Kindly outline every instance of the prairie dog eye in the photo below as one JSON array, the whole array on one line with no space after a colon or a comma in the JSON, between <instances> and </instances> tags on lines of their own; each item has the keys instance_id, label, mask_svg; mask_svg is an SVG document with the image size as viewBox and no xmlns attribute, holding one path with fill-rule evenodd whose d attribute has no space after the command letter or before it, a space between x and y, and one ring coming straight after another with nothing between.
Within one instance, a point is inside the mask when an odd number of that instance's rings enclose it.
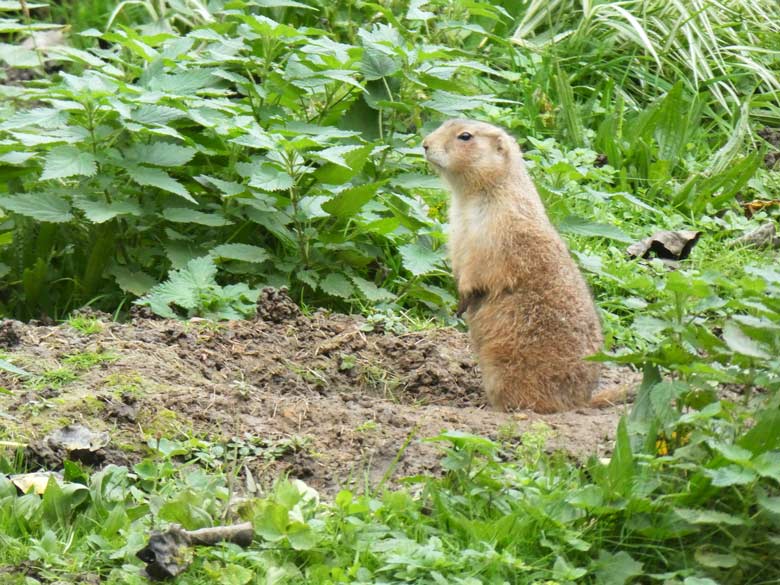
<instances>
[{"instance_id":1,"label":"prairie dog eye","mask_svg":"<svg viewBox=\"0 0 780 585\"><path fill-rule=\"evenodd\" d=\"M471 133L467 132L463 132L456 137L460 140L465 141L466 141L470 140L473 136Z\"/></svg>"}]
</instances>

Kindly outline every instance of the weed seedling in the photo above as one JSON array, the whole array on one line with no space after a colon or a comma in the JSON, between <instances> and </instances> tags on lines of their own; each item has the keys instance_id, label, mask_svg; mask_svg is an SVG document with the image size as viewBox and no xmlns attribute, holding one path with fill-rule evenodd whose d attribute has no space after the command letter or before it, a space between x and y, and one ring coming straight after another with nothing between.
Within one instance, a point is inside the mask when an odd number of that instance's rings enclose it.
<instances>
[{"instance_id":1,"label":"weed seedling","mask_svg":"<svg viewBox=\"0 0 780 585\"><path fill-rule=\"evenodd\" d=\"M63 363L77 370L87 370L100 364L113 362L117 360L119 356L104 352L83 352L81 353L73 354L66 357L63 361Z\"/></svg>"},{"instance_id":2,"label":"weed seedling","mask_svg":"<svg viewBox=\"0 0 780 585\"><path fill-rule=\"evenodd\" d=\"M103 323L98 319L93 317L75 316L68 319L67 324L78 331L85 335L94 335L101 332L103 328Z\"/></svg>"}]
</instances>

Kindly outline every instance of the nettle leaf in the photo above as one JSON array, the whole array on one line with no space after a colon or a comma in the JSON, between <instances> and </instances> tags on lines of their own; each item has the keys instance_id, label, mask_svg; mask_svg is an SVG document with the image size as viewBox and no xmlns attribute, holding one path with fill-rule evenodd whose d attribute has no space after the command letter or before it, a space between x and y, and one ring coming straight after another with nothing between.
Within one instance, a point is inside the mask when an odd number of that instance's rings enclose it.
<instances>
[{"instance_id":1,"label":"nettle leaf","mask_svg":"<svg viewBox=\"0 0 780 585\"><path fill-rule=\"evenodd\" d=\"M707 567L716 568L730 568L736 566L738 561L737 557L731 554L721 554L714 552L706 547L700 547L696 549L694 556L695 560L700 564Z\"/></svg>"},{"instance_id":2,"label":"nettle leaf","mask_svg":"<svg viewBox=\"0 0 780 585\"><path fill-rule=\"evenodd\" d=\"M286 172L266 163L255 171L250 178L249 185L253 187L267 191L275 191L286 190L290 188L294 185L294 178Z\"/></svg>"},{"instance_id":3,"label":"nettle leaf","mask_svg":"<svg viewBox=\"0 0 780 585\"><path fill-rule=\"evenodd\" d=\"M351 278L353 282L366 299L373 302L386 301L395 299L395 294L394 294L386 289L379 287L374 283L353 274Z\"/></svg>"},{"instance_id":4,"label":"nettle leaf","mask_svg":"<svg viewBox=\"0 0 780 585\"><path fill-rule=\"evenodd\" d=\"M219 190L224 197L233 197L243 193L247 190L245 185L232 181L226 181L206 175L198 175L195 179L204 186L212 186Z\"/></svg>"},{"instance_id":5,"label":"nettle leaf","mask_svg":"<svg viewBox=\"0 0 780 585\"><path fill-rule=\"evenodd\" d=\"M613 554L602 549L599 553L599 557L595 564L597 568L596 572L597 582L601 585L623 585L629 581L634 577L643 574L642 570L643 566L641 562L634 560L627 552L623 551Z\"/></svg>"},{"instance_id":6,"label":"nettle leaf","mask_svg":"<svg viewBox=\"0 0 780 585\"><path fill-rule=\"evenodd\" d=\"M768 496L765 491L759 489L757 496L757 501L760 506L767 511L773 514L780 516L780 497L774 496Z\"/></svg>"},{"instance_id":7,"label":"nettle leaf","mask_svg":"<svg viewBox=\"0 0 780 585\"><path fill-rule=\"evenodd\" d=\"M770 477L780 483L780 452L765 452L756 457L753 461L753 467L760 476L764 477Z\"/></svg>"},{"instance_id":8,"label":"nettle leaf","mask_svg":"<svg viewBox=\"0 0 780 585\"><path fill-rule=\"evenodd\" d=\"M62 128L66 126L68 121L68 113L59 109L51 108L36 108L31 110L17 112L0 125L0 130L9 130L23 128L30 126L36 126L47 129Z\"/></svg>"},{"instance_id":9,"label":"nettle leaf","mask_svg":"<svg viewBox=\"0 0 780 585\"><path fill-rule=\"evenodd\" d=\"M725 487L735 485L744 485L754 481L758 478L753 471L737 465L729 465L721 468L704 470L705 475L711 479L712 485L719 487Z\"/></svg>"},{"instance_id":10,"label":"nettle leaf","mask_svg":"<svg viewBox=\"0 0 780 585\"><path fill-rule=\"evenodd\" d=\"M737 353L750 357L767 359L772 357L769 352L765 351L759 342L749 336L733 321L728 321L725 325L723 331L723 339L731 350Z\"/></svg>"},{"instance_id":11,"label":"nettle leaf","mask_svg":"<svg viewBox=\"0 0 780 585\"><path fill-rule=\"evenodd\" d=\"M371 81L387 77L392 75L401 69L401 65L393 58L385 54L373 46L368 45L364 49L360 66L360 70L366 80Z\"/></svg>"},{"instance_id":12,"label":"nettle leaf","mask_svg":"<svg viewBox=\"0 0 780 585\"><path fill-rule=\"evenodd\" d=\"M674 512L684 520L692 524L720 524L737 526L745 524L743 519L737 516L721 512L710 510L702 510L683 508L675 508Z\"/></svg>"},{"instance_id":13,"label":"nettle leaf","mask_svg":"<svg viewBox=\"0 0 780 585\"><path fill-rule=\"evenodd\" d=\"M176 145L171 143L163 142L155 142L148 144L135 144L126 152L127 156L137 162L158 166L169 167L181 166L189 162L194 156L196 152L194 148Z\"/></svg>"},{"instance_id":14,"label":"nettle leaf","mask_svg":"<svg viewBox=\"0 0 780 585\"><path fill-rule=\"evenodd\" d=\"M136 203L132 201L116 201L111 203L104 201L95 201L83 198L80 198L73 201L74 206L83 211L88 220L94 223L103 223L120 215L126 215L141 216L142 212L140 206Z\"/></svg>"},{"instance_id":15,"label":"nettle leaf","mask_svg":"<svg viewBox=\"0 0 780 585\"><path fill-rule=\"evenodd\" d=\"M300 199L298 203L298 213L307 220L325 217L328 217L328 213L323 210L322 204L328 201L328 196L318 195L320 196L307 196Z\"/></svg>"},{"instance_id":16,"label":"nettle leaf","mask_svg":"<svg viewBox=\"0 0 780 585\"><path fill-rule=\"evenodd\" d=\"M191 94L202 88L213 86L218 80L213 74L213 70L209 69L192 69L181 73L160 75L152 78L149 82L149 89L156 91L160 91L172 93L180 95Z\"/></svg>"},{"instance_id":17,"label":"nettle leaf","mask_svg":"<svg viewBox=\"0 0 780 585\"><path fill-rule=\"evenodd\" d=\"M157 282L154 278L142 271L138 270L134 271L122 266L117 265L109 269L108 273L113 276L119 287L124 291L137 296L141 296L151 289Z\"/></svg>"},{"instance_id":18,"label":"nettle leaf","mask_svg":"<svg viewBox=\"0 0 780 585\"><path fill-rule=\"evenodd\" d=\"M401 255L404 267L416 276L420 276L432 272L437 269L443 258L441 254L418 242L411 244L407 244L399 247L398 250Z\"/></svg>"},{"instance_id":19,"label":"nettle leaf","mask_svg":"<svg viewBox=\"0 0 780 585\"><path fill-rule=\"evenodd\" d=\"M56 194L45 192L40 192L0 197L0 207L12 212L45 222L60 223L71 221L73 216L68 202Z\"/></svg>"},{"instance_id":20,"label":"nettle leaf","mask_svg":"<svg viewBox=\"0 0 780 585\"><path fill-rule=\"evenodd\" d=\"M32 158L36 156L35 152L12 151L0 154L0 163L16 166L18 165L22 165Z\"/></svg>"},{"instance_id":21,"label":"nettle leaf","mask_svg":"<svg viewBox=\"0 0 780 585\"><path fill-rule=\"evenodd\" d=\"M230 260L235 260L253 263L262 263L270 258L270 254L264 249L258 246L238 243L240 244L225 244L217 246L209 252L211 257Z\"/></svg>"},{"instance_id":22,"label":"nettle leaf","mask_svg":"<svg viewBox=\"0 0 780 585\"><path fill-rule=\"evenodd\" d=\"M322 204L322 209L332 215L346 217L353 216L374 196L378 189L383 183L377 182L348 188L340 192L328 201Z\"/></svg>"},{"instance_id":23,"label":"nettle leaf","mask_svg":"<svg viewBox=\"0 0 780 585\"><path fill-rule=\"evenodd\" d=\"M368 144L351 151L343 155L347 168L341 165L337 165L332 163L328 163L317 170L314 175L320 182L335 185L341 185L347 182L360 172L367 161L373 149L373 145Z\"/></svg>"},{"instance_id":24,"label":"nettle leaf","mask_svg":"<svg viewBox=\"0 0 780 585\"><path fill-rule=\"evenodd\" d=\"M360 145L347 145L343 146L335 146L311 153L312 156L343 167L348 169L352 168L350 166L344 158L346 154L360 148Z\"/></svg>"},{"instance_id":25,"label":"nettle leaf","mask_svg":"<svg viewBox=\"0 0 780 585\"><path fill-rule=\"evenodd\" d=\"M324 292L329 295L346 299L351 297L354 293L354 287L346 277L340 273L331 273L321 280L318 284L319 288Z\"/></svg>"},{"instance_id":26,"label":"nettle leaf","mask_svg":"<svg viewBox=\"0 0 780 585\"><path fill-rule=\"evenodd\" d=\"M144 186L152 186L175 194L193 203L197 203L184 186L166 172L160 169L140 166L131 166L126 169L130 177L137 183Z\"/></svg>"},{"instance_id":27,"label":"nettle leaf","mask_svg":"<svg viewBox=\"0 0 780 585\"><path fill-rule=\"evenodd\" d=\"M468 96L456 94L441 90L437 90L430 99L420 104L425 107L446 115L455 117L485 105L499 101L488 95L476 95Z\"/></svg>"},{"instance_id":28,"label":"nettle leaf","mask_svg":"<svg viewBox=\"0 0 780 585\"><path fill-rule=\"evenodd\" d=\"M13 45L5 43L0 43L0 60L4 61L9 67L34 67L40 64L41 58L35 50L26 48L19 45Z\"/></svg>"},{"instance_id":29,"label":"nettle leaf","mask_svg":"<svg viewBox=\"0 0 780 585\"><path fill-rule=\"evenodd\" d=\"M444 189L444 185L439 177L435 175L424 175L420 173L402 173L393 177L390 182L394 186L410 190L415 189L425 189L440 190Z\"/></svg>"},{"instance_id":30,"label":"nettle leaf","mask_svg":"<svg viewBox=\"0 0 780 585\"><path fill-rule=\"evenodd\" d=\"M73 146L64 145L53 148L46 156L41 180L47 180L63 178L79 175L84 176L91 176L95 175L97 171L97 167L95 159L92 153L80 150Z\"/></svg>"},{"instance_id":31,"label":"nettle leaf","mask_svg":"<svg viewBox=\"0 0 780 585\"><path fill-rule=\"evenodd\" d=\"M187 116L186 112L175 108L153 104L145 104L134 109L130 116L132 120L144 124L158 124L163 125L173 120L183 118Z\"/></svg>"},{"instance_id":32,"label":"nettle leaf","mask_svg":"<svg viewBox=\"0 0 780 585\"><path fill-rule=\"evenodd\" d=\"M162 214L164 218L170 221L178 223L192 223L214 227L218 227L231 224L232 222L221 215L214 213L210 214L187 208L176 207L174 208L166 208Z\"/></svg>"}]
</instances>

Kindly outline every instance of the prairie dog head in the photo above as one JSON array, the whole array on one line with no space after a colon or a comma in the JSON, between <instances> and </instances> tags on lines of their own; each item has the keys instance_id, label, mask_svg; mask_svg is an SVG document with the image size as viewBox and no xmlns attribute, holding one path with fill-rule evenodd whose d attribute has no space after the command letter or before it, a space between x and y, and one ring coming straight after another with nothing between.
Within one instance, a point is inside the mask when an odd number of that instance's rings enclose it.
<instances>
[{"instance_id":1,"label":"prairie dog head","mask_svg":"<svg viewBox=\"0 0 780 585\"><path fill-rule=\"evenodd\" d=\"M456 190L480 190L503 181L521 161L520 151L516 141L500 128L483 122L461 119L455 119L447 121L424 139L423 144L426 158L435 170Z\"/></svg>"}]
</instances>

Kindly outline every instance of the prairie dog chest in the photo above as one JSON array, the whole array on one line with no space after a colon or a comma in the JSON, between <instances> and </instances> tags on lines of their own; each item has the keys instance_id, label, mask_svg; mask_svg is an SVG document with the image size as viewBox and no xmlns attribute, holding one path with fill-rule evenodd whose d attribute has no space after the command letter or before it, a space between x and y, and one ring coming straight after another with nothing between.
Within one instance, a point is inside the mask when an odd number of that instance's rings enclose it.
<instances>
[{"instance_id":1,"label":"prairie dog chest","mask_svg":"<svg viewBox=\"0 0 780 585\"><path fill-rule=\"evenodd\" d=\"M493 218L489 205L483 200L465 200L454 196L450 210L449 247L454 269L458 271L467 260L476 258L490 251L493 247L493 237L495 233Z\"/></svg>"}]
</instances>

